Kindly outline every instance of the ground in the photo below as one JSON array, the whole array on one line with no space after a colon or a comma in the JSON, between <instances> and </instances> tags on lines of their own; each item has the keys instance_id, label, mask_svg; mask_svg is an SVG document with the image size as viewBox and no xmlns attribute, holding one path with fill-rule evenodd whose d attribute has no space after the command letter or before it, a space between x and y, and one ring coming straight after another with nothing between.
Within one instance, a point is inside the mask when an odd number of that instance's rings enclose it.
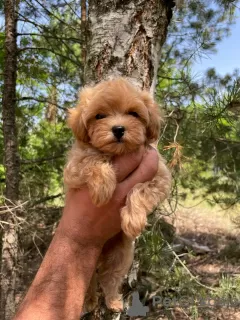
<instances>
[{"instance_id":1,"label":"ground","mask_svg":"<svg viewBox=\"0 0 240 320\"><path fill-rule=\"evenodd\" d=\"M206 284L214 286L218 284L219 280L222 275L230 275L232 276L240 274L240 267L239 263L240 255L240 231L234 223L230 214L220 209L216 210L196 208L181 209L176 212L175 227L176 225L176 234L184 238L188 239L193 243L197 243L200 247L205 246L210 249L209 253L194 256L188 261L188 265L193 273L199 275L201 279L203 279Z\"/></svg>"},{"instance_id":2,"label":"ground","mask_svg":"<svg viewBox=\"0 0 240 320\"><path fill-rule=\"evenodd\" d=\"M185 251L184 262L191 273L202 284L216 289L216 295L220 297L232 296L238 299L239 303L238 307L234 308L227 306L223 308L198 308L193 312L183 308L176 308L170 311L168 317L157 316L153 319L194 319L205 320L209 319L224 320L236 320L240 319L240 244L240 230L236 223L235 219L237 212L237 208L231 208L228 210L223 210L219 206L212 207L202 204L187 207L183 206L179 206L175 214L167 219L170 222L176 227L176 247L180 244L181 257ZM210 292L207 288L204 292Z\"/></svg>"}]
</instances>

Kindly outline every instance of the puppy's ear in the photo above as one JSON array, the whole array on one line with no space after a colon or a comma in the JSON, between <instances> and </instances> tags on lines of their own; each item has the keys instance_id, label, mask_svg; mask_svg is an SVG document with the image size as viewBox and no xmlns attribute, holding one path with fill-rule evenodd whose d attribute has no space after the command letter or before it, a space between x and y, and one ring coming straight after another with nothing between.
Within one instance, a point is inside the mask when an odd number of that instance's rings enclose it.
<instances>
[{"instance_id":1,"label":"puppy's ear","mask_svg":"<svg viewBox=\"0 0 240 320\"><path fill-rule=\"evenodd\" d=\"M81 113L82 113L81 109L79 108L76 108L72 109L68 109L68 116L67 123L68 125L72 130L74 134L77 139L84 142L88 142L89 138L87 132L87 131L83 122Z\"/></svg>"},{"instance_id":2,"label":"puppy's ear","mask_svg":"<svg viewBox=\"0 0 240 320\"><path fill-rule=\"evenodd\" d=\"M87 130L83 121L83 116L82 118L83 110L88 107L88 103L92 97L94 92L93 88L87 87L80 91L78 104L76 108L72 109L68 109L68 117L67 121L68 125L72 130L76 138L80 141L87 142L89 141L89 137L87 131Z\"/></svg>"},{"instance_id":3,"label":"puppy's ear","mask_svg":"<svg viewBox=\"0 0 240 320\"><path fill-rule=\"evenodd\" d=\"M160 129L162 121L162 119L158 105L151 96L148 92L142 92L142 98L144 103L148 110L149 116L149 121L147 129L147 134L148 142L151 143L156 141L159 137L160 133Z\"/></svg>"}]
</instances>

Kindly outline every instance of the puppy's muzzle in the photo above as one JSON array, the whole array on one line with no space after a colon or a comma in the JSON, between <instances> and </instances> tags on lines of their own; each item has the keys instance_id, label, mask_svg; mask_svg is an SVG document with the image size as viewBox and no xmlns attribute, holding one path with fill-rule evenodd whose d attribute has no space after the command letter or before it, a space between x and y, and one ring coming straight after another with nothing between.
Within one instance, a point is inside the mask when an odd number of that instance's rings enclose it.
<instances>
[{"instance_id":1,"label":"puppy's muzzle","mask_svg":"<svg viewBox=\"0 0 240 320\"><path fill-rule=\"evenodd\" d=\"M113 126L112 129L112 131L115 137L116 137L119 142L120 140L123 136L125 131L125 127L123 126Z\"/></svg>"}]
</instances>

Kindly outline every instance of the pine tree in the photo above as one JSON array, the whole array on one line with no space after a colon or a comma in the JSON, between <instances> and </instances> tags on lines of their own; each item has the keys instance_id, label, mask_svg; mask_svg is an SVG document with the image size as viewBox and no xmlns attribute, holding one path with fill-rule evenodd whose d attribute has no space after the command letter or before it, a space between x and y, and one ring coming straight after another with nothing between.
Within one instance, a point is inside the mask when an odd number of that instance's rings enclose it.
<instances>
[{"instance_id":1,"label":"pine tree","mask_svg":"<svg viewBox=\"0 0 240 320\"><path fill-rule=\"evenodd\" d=\"M12 0L4 0L5 27L4 56L3 96L2 104L3 116L3 127L4 149L4 163L6 170L6 187L5 192L6 206L11 208L5 217L5 224L3 232L2 246L1 263L1 317L4 319L10 319L15 311L15 296L16 274L16 268L18 253L18 235L14 207L17 203L19 196L19 164L17 140L16 115L15 116L16 100L16 88L17 66L17 44L16 40L17 24L17 18L16 14L17 8L17 3Z\"/></svg>"}]
</instances>

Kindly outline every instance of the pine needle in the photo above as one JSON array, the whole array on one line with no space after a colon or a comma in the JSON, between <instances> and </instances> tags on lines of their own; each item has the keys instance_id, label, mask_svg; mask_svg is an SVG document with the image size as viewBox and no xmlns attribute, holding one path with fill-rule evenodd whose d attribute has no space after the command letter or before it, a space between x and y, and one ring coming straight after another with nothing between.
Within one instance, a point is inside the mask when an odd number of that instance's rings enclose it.
<instances>
[{"instance_id":1,"label":"pine needle","mask_svg":"<svg viewBox=\"0 0 240 320\"><path fill-rule=\"evenodd\" d=\"M178 143L177 142L173 142L163 148L165 150L175 149L171 160L169 164L170 168L180 167L178 168L181 169L182 169L182 162L183 156L182 151L183 147Z\"/></svg>"}]
</instances>

